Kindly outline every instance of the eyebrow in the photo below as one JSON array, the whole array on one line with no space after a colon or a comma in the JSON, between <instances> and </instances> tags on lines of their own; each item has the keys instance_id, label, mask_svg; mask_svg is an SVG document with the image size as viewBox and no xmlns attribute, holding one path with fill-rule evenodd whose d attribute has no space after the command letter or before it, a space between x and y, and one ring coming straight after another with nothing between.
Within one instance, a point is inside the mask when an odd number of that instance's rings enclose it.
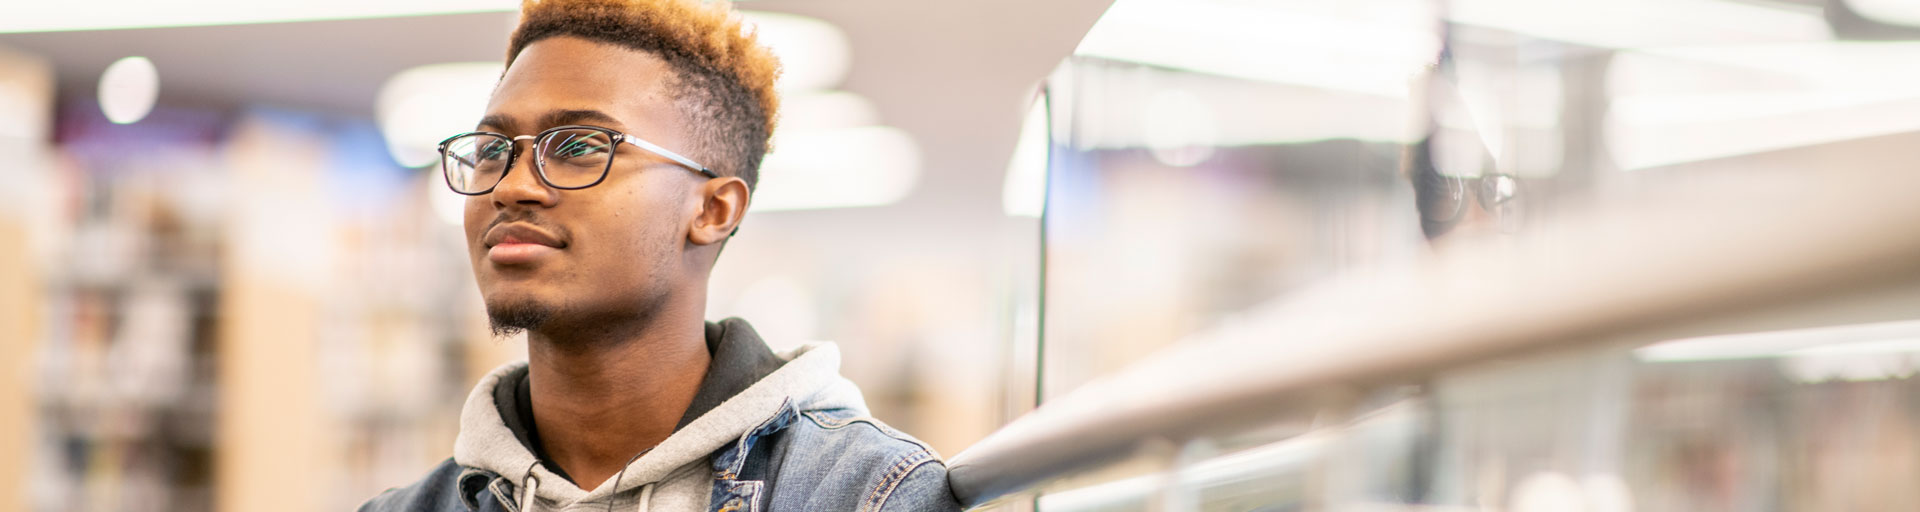
<instances>
[{"instance_id":1,"label":"eyebrow","mask_svg":"<svg viewBox=\"0 0 1920 512\"><path fill-rule=\"evenodd\" d=\"M541 115L535 125L543 129L556 126L579 124L594 124L599 126L619 130L621 123L612 116L602 111L590 109L555 109ZM475 129L491 128L505 132L515 131L518 124L513 117L501 114L491 114L482 118Z\"/></svg>"}]
</instances>

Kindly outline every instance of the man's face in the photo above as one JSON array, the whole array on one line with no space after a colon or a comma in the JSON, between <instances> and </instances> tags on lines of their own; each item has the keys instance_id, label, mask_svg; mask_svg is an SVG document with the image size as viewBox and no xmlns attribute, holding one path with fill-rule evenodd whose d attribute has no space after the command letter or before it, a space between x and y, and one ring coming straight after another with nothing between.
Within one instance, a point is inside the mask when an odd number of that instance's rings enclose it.
<instances>
[{"instance_id":1,"label":"man's face","mask_svg":"<svg viewBox=\"0 0 1920 512\"><path fill-rule=\"evenodd\" d=\"M517 142L520 153L502 181L490 193L468 198L465 210L465 232L478 284L496 328L536 328L550 320L578 326L594 324L596 319L628 318L654 307L681 281L688 227L699 206L696 191L702 178L636 146L619 143L608 175L598 185L578 190L553 189L535 177L532 141ZM528 45L511 65L495 93L480 129L512 136L533 135L553 126L580 124L603 127L639 137L682 153L690 146L668 85L671 71L661 59L651 54L571 37L554 37Z\"/></svg>"}]
</instances>

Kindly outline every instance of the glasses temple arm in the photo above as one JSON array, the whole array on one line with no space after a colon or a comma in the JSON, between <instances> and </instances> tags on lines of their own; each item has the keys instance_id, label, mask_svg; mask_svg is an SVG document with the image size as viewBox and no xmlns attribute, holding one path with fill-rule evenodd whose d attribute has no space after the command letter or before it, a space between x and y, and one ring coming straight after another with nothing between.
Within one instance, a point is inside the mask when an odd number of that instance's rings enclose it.
<instances>
[{"instance_id":1,"label":"glasses temple arm","mask_svg":"<svg viewBox=\"0 0 1920 512\"><path fill-rule=\"evenodd\" d=\"M622 135L621 141L630 143L671 160L710 178L718 178L716 173L690 159L654 144L630 135Z\"/></svg>"}]
</instances>

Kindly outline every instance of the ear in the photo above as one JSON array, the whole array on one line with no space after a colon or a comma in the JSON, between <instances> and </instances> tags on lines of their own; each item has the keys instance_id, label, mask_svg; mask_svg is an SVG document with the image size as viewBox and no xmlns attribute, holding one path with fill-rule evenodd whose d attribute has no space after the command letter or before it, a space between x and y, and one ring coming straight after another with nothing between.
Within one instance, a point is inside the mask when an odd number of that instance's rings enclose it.
<instances>
[{"instance_id":1,"label":"ear","mask_svg":"<svg viewBox=\"0 0 1920 512\"><path fill-rule=\"evenodd\" d=\"M742 220L750 202L750 192L744 181L736 177L725 176L718 178L710 179L701 185L698 193L701 200L700 209L692 219L688 237L690 242L697 245L709 245L724 242L734 233Z\"/></svg>"}]
</instances>

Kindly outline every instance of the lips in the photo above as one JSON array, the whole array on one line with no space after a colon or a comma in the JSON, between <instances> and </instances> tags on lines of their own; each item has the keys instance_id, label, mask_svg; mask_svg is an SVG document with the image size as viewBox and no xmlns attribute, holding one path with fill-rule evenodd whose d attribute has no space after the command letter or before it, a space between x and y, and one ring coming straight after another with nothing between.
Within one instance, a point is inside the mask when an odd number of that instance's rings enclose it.
<instances>
[{"instance_id":1,"label":"lips","mask_svg":"<svg viewBox=\"0 0 1920 512\"><path fill-rule=\"evenodd\" d=\"M565 248L565 244L546 232L525 223L510 223L498 225L489 230L483 241L485 247L490 248L505 244L531 244L557 248Z\"/></svg>"},{"instance_id":2,"label":"lips","mask_svg":"<svg viewBox=\"0 0 1920 512\"><path fill-rule=\"evenodd\" d=\"M496 265L509 266L524 266L536 264L545 258L556 254L568 245L550 234L529 224L521 223L511 223L496 226L488 231L483 243L487 250L488 259Z\"/></svg>"}]
</instances>

